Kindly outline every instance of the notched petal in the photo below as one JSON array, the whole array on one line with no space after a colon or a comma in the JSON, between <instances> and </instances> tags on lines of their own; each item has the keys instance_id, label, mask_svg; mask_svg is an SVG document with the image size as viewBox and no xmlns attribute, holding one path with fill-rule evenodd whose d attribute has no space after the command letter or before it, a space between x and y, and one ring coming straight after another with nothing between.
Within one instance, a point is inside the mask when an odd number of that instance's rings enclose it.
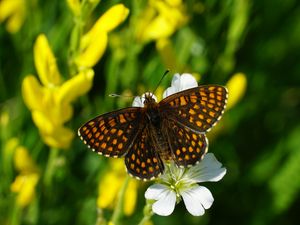
<instances>
[{"instance_id":1,"label":"notched petal","mask_svg":"<svg viewBox=\"0 0 300 225\"><path fill-rule=\"evenodd\" d=\"M171 214L174 210L176 202L176 193L168 189L165 189L161 194L159 199L152 205L152 209L154 213L155 213L162 216L167 216Z\"/></svg>"},{"instance_id":2,"label":"notched petal","mask_svg":"<svg viewBox=\"0 0 300 225\"><path fill-rule=\"evenodd\" d=\"M214 200L212 195L210 191L206 188L202 186L195 186L195 187L185 190L180 193L183 199L185 205L187 209L192 215L196 216L200 216L204 214L205 210L206 209L210 208Z\"/></svg>"}]
</instances>

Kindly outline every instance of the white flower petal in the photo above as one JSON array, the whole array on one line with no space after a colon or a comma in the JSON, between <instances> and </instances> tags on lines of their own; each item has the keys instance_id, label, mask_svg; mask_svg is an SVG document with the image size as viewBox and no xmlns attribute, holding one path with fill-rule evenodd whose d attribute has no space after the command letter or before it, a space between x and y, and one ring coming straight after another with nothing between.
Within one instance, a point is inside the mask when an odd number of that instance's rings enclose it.
<instances>
[{"instance_id":1,"label":"white flower petal","mask_svg":"<svg viewBox=\"0 0 300 225\"><path fill-rule=\"evenodd\" d=\"M142 97L136 96L133 101L132 106L135 107L143 107L144 105L141 98Z\"/></svg>"},{"instance_id":2,"label":"white flower petal","mask_svg":"<svg viewBox=\"0 0 300 225\"><path fill-rule=\"evenodd\" d=\"M172 94L191 88L199 86L196 80L191 74L185 73L181 75L179 75L178 73L174 75L171 83L171 87L167 88L164 92L163 94L163 98L165 98Z\"/></svg>"},{"instance_id":3,"label":"white flower petal","mask_svg":"<svg viewBox=\"0 0 300 225\"><path fill-rule=\"evenodd\" d=\"M169 189L165 189L164 192L161 193L160 197L152 206L152 208L153 212L159 215L163 216L167 216L171 214L174 210L176 202L176 193L173 191Z\"/></svg>"},{"instance_id":4,"label":"white flower petal","mask_svg":"<svg viewBox=\"0 0 300 225\"><path fill-rule=\"evenodd\" d=\"M152 185L146 190L145 194L145 198L148 199L152 199L156 200L160 199L161 195L167 190L168 190L168 187L166 185L158 184L154 184Z\"/></svg>"},{"instance_id":5,"label":"white flower petal","mask_svg":"<svg viewBox=\"0 0 300 225\"><path fill-rule=\"evenodd\" d=\"M180 78L180 82L179 91L180 91L196 87L198 86L198 84L196 80L191 74L185 73L183 74L182 74Z\"/></svg>"},{"instance_id":6,"label":"white flower petal","mask_svg":"<svg viewBox=\"0 0 300 225\"><path fill-rule=\"evenodd\" d=\"M175 88L176 87L172 87L172 86L168 88L164 91L163 96L163 98L165 98L177 92Z\"/></svg>"},{"instance_id":7,"label":"white flower petal","mask_svg":"<svg viewBox=\"0 0 300 225\"><path fill-rule=\"evenodd\" d=\"M206 209L210 208L214 200L212 195L210 191L206 188L202 186L197 185L192 188L186 189L185 191L181 191L181 195L183 199L185 205L187 209L191 214L195 216L199 216L203 215L205 211L204 209Z\"/></svg>"},{"instance_id":8,"label":"white flower petal","mask_svg":"<svg viewBox=\"0 0 300 225\"><path fill-rule=\"evenodd\" d=\"M214 154L210 153L207 153L201 162L188 170L188 172L184 175L186 179L188 179L196 183L210 181L214 181L214 182L218 181L223 178L223 177L226 173L226 168L222 167L222 164L215 158Z\"/></svg>"},{"instance_id":9,"label":"white flower petal","mask_svg":"<svg viewBox=\"0 0 300 225\"><path fill-rule=\"evenodd\" d=\"M174 74L174 75L171 82L171 87L173 87L179 89L181 77L179 73L178 73Z\"/></svg>"},{"instance_id":10,"label":"white flower petal","mask_svg":"<svg viewBox=\"0 0 300 225\"><path fill-rule=\"evenodd\" d=\"M148 199L157 200L152 206L152 208L153 212L159 215L163 216L167 216L171 214L174 210L176 202L176 193L170 189L166 185L158 184L153 184L146 190L145 194L145 198Z\"/></svg>"}]
</instances>

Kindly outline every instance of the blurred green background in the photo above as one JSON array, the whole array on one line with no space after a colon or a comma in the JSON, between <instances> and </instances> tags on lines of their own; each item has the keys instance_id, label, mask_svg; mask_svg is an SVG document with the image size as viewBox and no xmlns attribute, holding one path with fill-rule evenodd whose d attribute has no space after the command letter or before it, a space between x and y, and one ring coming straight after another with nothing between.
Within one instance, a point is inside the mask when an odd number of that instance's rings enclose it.
<instances>
[{"instance_id":1,"label":"blurred green background","mask_svg":"<svg viewBox=\"0 0 300 225\"><path fill-rule=\"evenodd\" d=\"M3 7L5 0L0 0L0 84L1 142L0 224L96 224L98 185L110 168L108 160L89 151L75 135L67 150L57 148L50 183L42 183L54 148L43 140L22 97L22 83L27 74L38 74L34 63L33 46L39 34L44 33L55 56L59 70L64 80L69 79L82 70L81 66L73 62L80 50L78 39L93 26L96 20L115 4L122 3L129 9L129 14L108 36L108 43L105 53L91 67L95 73L91 89L73 102L73 116L64 125L76 134L77 129L89 119L99 114L130 105L133 99L121 98L109 98L108 94L138 95L148 90L153 90L167 67L171 70L170 74L187 72L195 74L201 84L215 83L225 85L239 72L246 81L242 84L231 80L233 95L239 96L230 109L226 111L221 121L209 134L210 150L227 169L227 174L221 182L204 184L213 194L215 201L212 207L201 217L192 217L181 202L170 217L152 216L152 223L156 225L181 224L237 224L246 225L271 224L297 224L299 219L300 163L300 8L299 1L293 0L282 1L276 0L252 1L248 0L200 1L195 0L179 1L140 0L124 1L81 1L81 5L87 5L84 17L73 8L77 1L10 0L10 5ZM18 206L16 193L12 189L12 184L22 171L17 165L14 153L17 146L24 146L35 165L33 170L38 174L39 179L33 188L34 196L25 206ZM139 184L137 201L133 215L122 217L122 224L137 224L143 215L142 209L145 203L144 193L149 183ZM156 35L147 35L147 29L159 29L151 22L162 17L169 21L170 32L158 30ZM164 79L158 93L168 87L172 78L171 74ZM9 28L9 21L14 16L20 26ZM113 210L104 208L104 215L108 220ZM166 11L161 10L156 4L164 4ZM111 189L109 182L105 188ZM25 156L19 160L27 160Z\"/></svg>"}]
</instances>

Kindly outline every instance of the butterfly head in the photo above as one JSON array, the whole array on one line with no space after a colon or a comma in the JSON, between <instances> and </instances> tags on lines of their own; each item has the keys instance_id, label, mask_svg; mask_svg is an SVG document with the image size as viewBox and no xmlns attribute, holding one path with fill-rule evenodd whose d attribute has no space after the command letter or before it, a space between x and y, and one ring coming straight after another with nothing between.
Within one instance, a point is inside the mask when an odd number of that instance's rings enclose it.
<instances>
[{"instance_id":1,"label":"butterfly head","mask_svg":"<svg viewBox=\"0 0 300 225\"><path fill-rule=\"evenodd\" d=\"M153 94L154 93L148 92L143 96L143 100L142 98L144 106L147 106L157 103L157 99L156 98Z\"/></svg>"}]
</instances>

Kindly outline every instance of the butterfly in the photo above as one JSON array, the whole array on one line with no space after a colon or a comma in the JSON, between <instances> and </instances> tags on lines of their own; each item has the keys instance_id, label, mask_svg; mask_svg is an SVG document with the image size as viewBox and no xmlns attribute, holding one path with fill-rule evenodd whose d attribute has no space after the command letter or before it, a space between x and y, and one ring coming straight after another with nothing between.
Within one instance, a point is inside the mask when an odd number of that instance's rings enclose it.
<instances>
[{"instance_id":1,"label":"butterfly","mask_svg":"<svg viewBox=\"0 0 300 225\"><path fill-rule=\"evenodd\" d=\"M217 85L205 85L181 91L169 96L157 103L151 93L146 93L143 100L144 107L130 107L107 113L92 119L79 128L78 134L87 146L99 154L108 157L120 158L124 156L127 172L135 178L145 180L151 180L161 175L164 171L164 162L174 161L178 167L189 167L201 161L208 149L208 141L205 134L214 126L221 117L226 106L228 96L228 92L225 87Z\"/></svg>"}]
</instances>

